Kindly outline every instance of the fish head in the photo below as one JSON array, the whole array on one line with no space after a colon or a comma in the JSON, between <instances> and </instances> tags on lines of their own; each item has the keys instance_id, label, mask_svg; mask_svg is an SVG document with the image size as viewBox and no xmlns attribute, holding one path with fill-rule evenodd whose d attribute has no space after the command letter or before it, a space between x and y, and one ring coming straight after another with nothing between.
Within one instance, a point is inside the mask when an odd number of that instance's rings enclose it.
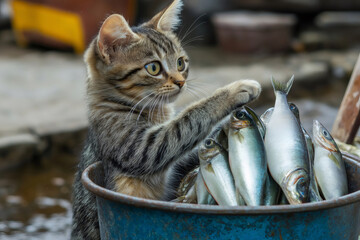
<instances>
[{"instance_id":1,"label":"fish head","mask_svg":"<svg viewBox=\"0 0 360 240\"><path fill-rule=\"evenodd\" d=\"M197 167L191 171L184 177L180 183L179 187L178 188L178 195L181 196L186 194L186 192L188 192L190 188L194 185L199 171L199 167Z\"/></svg>"},{"instance_id":2,"label":"fish head","mask_svg":"<svg viewBox=\"0 0 360 240\"><path fill-rule=\"evenodd\" d=\"M298 107L293 103L291 102L289 102L289 108L291 111L295 116L298 121L300 121L300 116Z\"/></svg>"},{"instance_id":3,"label":"fish head","mask_svg":"<svg viewBox=\"0 0 360 240\"><path fill-rule=\"evenodd\" d=\"M309 192L310 178L308 172L304 169L300 168L295 170L288 174L281 184L283 186L281 186L288 200L291 204L297 204L304 203L309 201Z\"/></svg>"},{"instance_id":4,"label":"fish head","mask_svg":"<svg viewBox=\"0 0 360 240\"><path fill-rule=\"evenodd\" d=\"M206 162L210 160L219 154L220 154L221 150L222 150L220 145L213 139L212 138L208 138L206 139L205 139L201 145L200 145L198 153L200 161L200 163L202 162Z\"/></svg>"},{"instance_id":5,"label":"fish head","mask_svg":"<svg viewBox=\"0 0 360 240\"><path fill-rule=\"evenodd\" d=\"M313 134L314 142L323 148L327 149L328 151L335 152L339 152L339 150L335 142L335 141L328 130L319 122L319 121L315 120L313 122Z\"/></svg>"},{"instance_id":6,"label":"fish head","mask_svg":"<svg viewBox=\"0 0 360 240\"><path fill-rule=\"evenodd\" d=\"M241 108L234 111L233 111L232 115L230 119L230 128L232 128L238 130L249 127L254 126L255 126L254 120L252 118L245 108Z\"/></svg>"},{"instance_id":7,"label":"fish head","mask_svg":"<svg viewBox=\"0 0 360 240\"><path fill-rule=\"evenodd\" d=\"M262 136L264 137L266 131L266 127L262 120L261 120L255 112L254 110L247 106L244 106L245 110L249 113L257 126L257 127L259 130Z\"/></svg>"}]
</instances>

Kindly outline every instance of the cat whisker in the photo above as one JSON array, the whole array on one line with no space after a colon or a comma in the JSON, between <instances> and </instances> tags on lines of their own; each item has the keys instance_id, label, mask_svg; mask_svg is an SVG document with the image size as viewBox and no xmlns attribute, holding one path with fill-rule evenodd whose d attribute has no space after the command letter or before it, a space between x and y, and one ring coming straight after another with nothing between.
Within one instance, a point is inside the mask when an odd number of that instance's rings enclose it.
<instances>
[{"instance_id":1,"label":"cat whisker","mask_svg":"<svg viewBox=\"0 0 360 240\"><path fill-rule=\"evenodd\" d=\"M202 80L198 78L193 78L191 79L185 80L188 82L194 83L192 82L201 83L205 83L204 80ZM207 82L206 84L208 84Z\"/></svg>"},{"instance_id":2,"label":"cat whisker","mask_svg":"<svg viewBox=\"0 0 360 240\"><path fill-rule=\"evenodd\" d=\"M151 123L153 120L154 110L155 112L156 107L158 104L161 97L161 96L162 95L158 94L155 99L151 107L150 106L150 110L149 112L150 116L149 117Z\"/></svg>"},{"instance_id":3,"label":"cat whisker","mask_svg":"<svg viewBox=\"0 0 360 240\"><path fill-rule=\"evenodd\" d=\"M153 94L154 94L153 92L149 94L144 97L135 104L131 109L127 115L125 119L126 122L127 118L131 116L135 110L138 105L144 100Z\"/></svg>"},{"instance_id":4,"label":"cat whisker","mask_svg":"<svg viewBox=\"0 0 360 240\"><path fill-rule=\"evenodd\" d=\"M194 83L190 84L186 87L200 91L203 93L205 93L207 95L209 94L209 90L211 90L207 87L209 86L205 84L201 84Z\"/></svg>"},{"instance_id":5,"label":"cat whisker","mask_svg":"<svg viewBox=\"0 0 360 240\"><path fill-rule=\"evenodd\" d=\"M187 30L184 35L181 39L181 42L192 32L201 25L205 23L205 22L206 21L202 22L196 26L195 25L197 21L201 18L206 15L205 13L201 15L195 19L195 20L190 26ZM180 36L180 33L179 34Z\"/></svg>"},{"instance_id":6,"label":"cat whisker","mask_svg":"<svg viewBox=\"0 0 360 240\"><path fill-rule=\"evenodd\" d=\"M195 86L202 87L206 89L210 86L208 85L210 84L202 82L198 81L199 82L194 81L193 82L189 82L188 81L187 86L192 86L190 87Z\"/></svg>"},{"instance_id":7,"label":"cat whisker","mask_svg":"<svg viewBox=\"0 0 360 240\"><path fill-rule=\"evenodd\" d=\"M189 86L188 84L187 89L190 90L191 90L195 92L195 93L199 93L205 96L205 97L210 95L209 94L209 93L204 90L203 89L199 87L199 88L194 87L196 86Z\"/></svg>"},{"instance_id":8,"label":"cat whisker","mask_svg":"<svg viewBox=\"0 0 360 240\"><path fill-rule=\"evenodd\" d=\"M182 47L185 47L189 44L196 41L200 41L204 40L203 35L199 35L199 36L194 37L182 43Z\"/></svg>"},{"instance_id":9,"label":"cat whisker","mask_svg":"<svg viewBox=\"0 0 360 240\"><path fill-rule=\"evenodd\" d=\"M163 118L161 119L166 119L165 113L164 110L164 105L167 104L168 100L167 102L168 98L168 96L165 96L164 102L162 106L162 110L161 108L162 112L162 116Z\"/></svg>"},{"instance_id":10,"label":"cat whisker","mask_svg":"<svg viewBox=\"0 0 360 240\"><path fill-rule=\"evenodd\" d=\"M166 97L165 103L166 101L166 105L168 105L170 101L170 97L168 94ZM165 112L163 108L163 113L165 121L167 119L167 115L166 117Z\"/></svg>"},{"instance_id":11,"label":"cat whisker","mask_svg":"<svg viewBox=\"0 0 360 240\"><path fill-rule=\"evenodd\" d=\"M158 121L160 117L159 114L160 109L161 111L162 102L164 95L162 95L160 99L159 104L157 106L157 112L156 115Z\"/></svg>"},{"instance_id":12,"label":"cat whisker","mask_svg":"<svg viewBox=\"0 0 360 240\"><path fill-rule=\"evenodd\" d=\"M150 102L154 99L151 98L149 99L148 99L146 103L144 105L139 113L136 121L136 126L138 122L141 115L143 111L149 103L152 103Z\"/></svg>"},{"instance_id":13,"label":"cat whisker","mask_svg":"<svg viewBox=\"0 0 360 240\"><path fill-rule=\"evenodd\" d=\"M165 99L165 95L164 94L161 98L161 100L158 112L157 115L158 113L158 119L159 117L161 122L162 122L164 118L162 117L164 117L163 112L164 105L165 103L164 104Z\"/></svg>"},{"instance_id":14,"label":"cat whisker","mask_svg":"<svg viewBox=\"0 0 360 240\"><path fill-rule=\"evenodd\" d=\"M194 92L190 89L187 88L186 90L187 90L185 93L189 94L193 97L197 99L201 99L200 98L199 96L194 93L196 92Z\"/></svg>"}]
</instances>

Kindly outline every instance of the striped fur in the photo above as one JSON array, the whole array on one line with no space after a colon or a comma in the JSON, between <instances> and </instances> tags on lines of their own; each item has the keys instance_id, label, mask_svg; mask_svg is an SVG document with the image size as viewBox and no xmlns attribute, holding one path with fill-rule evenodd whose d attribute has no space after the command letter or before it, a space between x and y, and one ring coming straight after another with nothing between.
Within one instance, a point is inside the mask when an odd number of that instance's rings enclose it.
<instances>
[{"instance_id":1,"label":"striped fur","mask_svg":"<svg viewBox=\"0 0 360 240\"><path fill-rule=\"evenodd\" d=\"M153 199L168 200L173 193L172 183L177 182L175 168L189 168L188 154L208 135L214 126L236 108L256 98L260 93L260 86L256 81L250 80L238 81L216 91L213 95L190 106L174 117L171 104L186 87L186 81L184 87L178 83L186 80L189 71L188 58L179 41L172 31L175 24L167 23L162 27L161 18L171 22L171 15L164 16L169 11L177 15L179 10L172 10L171 7L179 7L174 3L181 4L180 0L175 0L172 5L148 22L130 30L123 36L131 36L124 39L109 41L109 36L102 36L102 31L108 35L108 29L100 30L99 36L91 43L85 55L88 71L88 87L87 91L90 127L89 134L78 169L75 181L73 199L74 210L72 239L99 239L99 228L94 197L84 189L80 182L81 172L94 161L102 161L104 166L105 180L106 187L115 191L135 196ZM158 76L151 76L143 66L154 61L161 63L162 71ZM185 69L178 72L177 60L182 57L185 61ZM114 21L124 24L118 16ZM173 16L174 20L178 22L177 16ZM125 25L120 29L128 29Z\"/></svg>"}]
</instances>

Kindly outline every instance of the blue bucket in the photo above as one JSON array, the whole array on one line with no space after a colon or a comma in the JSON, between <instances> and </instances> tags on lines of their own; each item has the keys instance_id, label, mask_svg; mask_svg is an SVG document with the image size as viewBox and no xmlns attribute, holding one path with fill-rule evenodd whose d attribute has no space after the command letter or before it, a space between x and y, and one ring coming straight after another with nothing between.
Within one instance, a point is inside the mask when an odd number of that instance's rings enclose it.
<instances>
[{"instance_id":1,"label":"blue bucket","mask_svg":"<svg viewBox=\"0 0 360 240\"><path fill-rule=\"evenodd\" d=\"M297 205L284 205L252 207L248 206L229 207L176 203L144 199L117 193L106 189L102 187L103 171L101 162L97 162L86 169L82 176L83 183L87 189L96 195L101 236L101 240L114 239L197 239L242 239L246 240L265 239L292 239L307 240L311 239L342 240L358 240L360 231L360 163L354 158L344 155L350 194L333 200Z\"/></svg>"}]
</instances>

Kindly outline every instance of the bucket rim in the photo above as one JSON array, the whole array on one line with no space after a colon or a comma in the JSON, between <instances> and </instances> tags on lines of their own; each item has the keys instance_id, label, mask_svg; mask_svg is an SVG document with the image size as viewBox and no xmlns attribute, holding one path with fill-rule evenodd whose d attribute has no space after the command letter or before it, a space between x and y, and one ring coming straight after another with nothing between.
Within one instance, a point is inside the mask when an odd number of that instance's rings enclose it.
<instances>
[{"instance_id":1,"label":"bucket rim","mask_svg":"<svg viewBox=\"0 0 360 240\"><path fill-rule=\"evenodd\" d=\"M332 200L324 200L320 202L305 203L297 205L282 205L260 206L227 206L227 207L215 205L194 204L182 203L178 203L166 201L145 199L115 192L107 189L93 182L91 178L93 171L102 166L102 162L98 161L87 167L82 174L81 180L86 189L98 197L118 203L129 205L141 208L153 209L157 210L187 213L223 215L251 215L274 214L280 214L300 212L307 212L323 210L345 206L356 202L360 202L360 190ZM343 155L344 160L353 165L360 167L360 161L348 155Z\"/></svg>"}]
</instances>

